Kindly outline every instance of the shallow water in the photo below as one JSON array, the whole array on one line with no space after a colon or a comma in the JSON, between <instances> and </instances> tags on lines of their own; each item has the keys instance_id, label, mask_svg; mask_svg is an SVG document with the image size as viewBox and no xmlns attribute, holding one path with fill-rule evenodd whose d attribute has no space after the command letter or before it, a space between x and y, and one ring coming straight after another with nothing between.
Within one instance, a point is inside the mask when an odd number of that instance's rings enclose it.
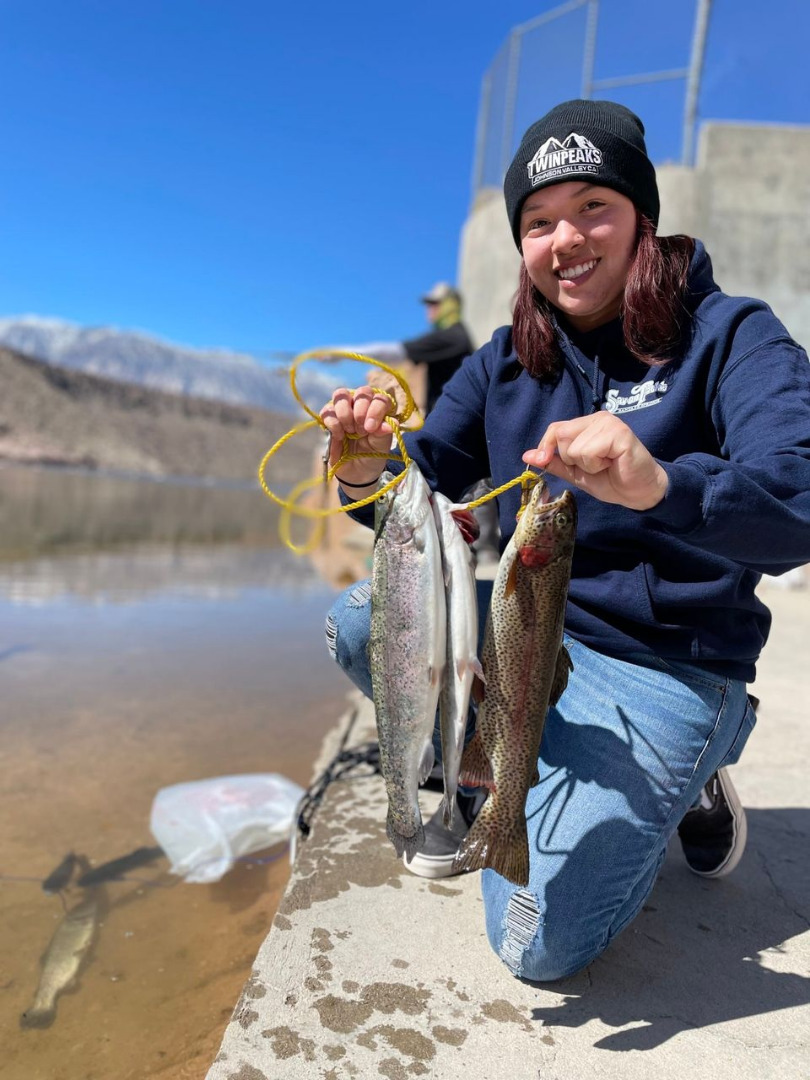
<instances>
[{"instance_id":1,"label":"shallow water","mask_svg":"<svg viewBox=\"0 0 810 1080\"><path fill-rule=\"evenodd\" d=\"M276 771L306 786L323 736L343 709L348 684L328 658L322 636L323 617L335 592L303 561L278 546L273 518L260 513L238 543L216 544L210 535L249 518L263 497L252 491L226 493L226 521L219 521L205 489L182 489L184 510L165 522L167 532L184 531L185 541L161 535L159 514L148 523L149 538L139 537L133 504L146 505L155 492L128 490L109 512L109 489L100 484L94 503L93 479L15 472L16 504L9 496L8 469L0 472L0 505L6 523L17 513L13 542L0 555L0 736L4 781L0 789L0 1038L4 1050L0 1075L18 1080L175 1080L204 1076L287 881L287 857L277 849L241 863L215 885L188 885L169 875L165 858L98 889L99 928L74 990L58 999L55 1022L45 1030L20 1028L20 1015L31 1005L39 976L39 961L65 913L61 897L44 895L39 884L71 850L97 864L155 843L148 826L152 798L165 785L216 775ZM22 527L19 493L28 486L73 486L101 523L104 550L93 550L92 529L76 540L78 514L61 535L53 523ZM129 518L127 541L108 539L121 524L111 520L124 504ZM46 506L47 498L27 490L28 505ZM63 894L69 908L83 892L74 886Z\"/></svg>"}]
</instances>

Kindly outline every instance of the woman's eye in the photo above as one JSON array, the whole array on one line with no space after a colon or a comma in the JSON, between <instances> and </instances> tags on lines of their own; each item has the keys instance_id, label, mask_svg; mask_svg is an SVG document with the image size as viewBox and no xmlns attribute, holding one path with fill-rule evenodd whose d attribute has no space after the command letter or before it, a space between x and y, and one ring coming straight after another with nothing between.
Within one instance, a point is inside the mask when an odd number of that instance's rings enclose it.
<instances>
[{"instance_id":1,"label":"woman's eye","mask_svg":"<svg viewBox=\"0 0 810 1080\"><path fill-rule=\"evenodd\" d=\"M529 231L539 230L545 227L550 223L545 219L536 219L529 224Z\"/></svg>"},{"instance_id":2,"label":"woman's eye","mask_svg":"<svg viewBox=\"0 0 810 1080\"><path fill-rule=\"evenodd\" d=\"M592 209L599 208L605 205L603 202L596 200L592 200L587 203L584 208L586 210Z\"/></svg>"}]
</instances>

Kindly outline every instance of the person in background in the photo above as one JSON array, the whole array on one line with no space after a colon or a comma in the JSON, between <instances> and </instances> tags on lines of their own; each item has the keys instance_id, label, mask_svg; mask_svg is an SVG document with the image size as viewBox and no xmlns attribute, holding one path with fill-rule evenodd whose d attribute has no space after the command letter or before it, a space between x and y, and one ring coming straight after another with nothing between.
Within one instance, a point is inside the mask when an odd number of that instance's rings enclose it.
<instances>
[{"instance_id":1,"label":"person in background","mask_svg":"<svg viewBox=\"0 0 810 1080\"><path fill-rule=\"evenodd\" d=\"M432 329L426 333L403 342L402 347L406 357L413 363L426 365L427 373L426 414L432 411L445 384L453 375L467 356L475 351L468 332L461 319L462 301L458 291L445 282L439 282L421 297Z\"/></svg>"},{"instance_id":2,"label":"person in background","mask_svg":"<svg viewBox=\"0 0 810 1080\"><path fill-rule=\"evenodd\" d=\"M433 409L444 385L474 349L469 333L461 319L462 301L460 293L446 282L439 282L421 297L431 329L422 335L405 341L373 342L360 345L340 346L340 350L359 353L393 366L409 361L426 367L426 390L425 415ZM369 373L369 381L374 385L393 391L398 389L393 379L383 372L373 368Z\"/></svg>"},{"instance_id":3,"label":"person in background","mask_svg":"<svg viewBox=\"0 0 810 1080\"><path fill-rule=\"evenodd\" d=\"M459 291L446 282L438 282L420 298L432 328L420 336L401 342L373 342L355 346L341 346L343 350L368 356L394 367L406 361L426 367L425 416L432 411L438 400L444 386L474 349L469 333L461 319L462 299ZM499 528L494 501L484 504L474 512L480 533L473 546L477 564L494 570L499 560ZM402 402L401 389L394 378L379 369L371 369L368 373L369 384L387 390ZM485 477L465 492L462 501L477 499L490 488ZM434 775L440 775L440 766Z\"/></svg>"},{"instance_id":4,"label":"person in background","mask_svg":"<svg viewBox=\"0 0 810 1080\"><path fill-rule=\"evenodd\" d=\"M456 371L422 429L406 436L406 446L432 488L455 500L475 482L490 475L499 486L531 466L544 470L552 496L574 491L579 515L563 637L574 667L562 696L548 711L537 764L538 779L525 804L530 849L529 886L520 889L488 868L481 877L487 935L494 950L514 976L545 982L572 975L592 962L638 916L658 877L670 840L678 834L688 868L705 879L732 872L746 847L746 816L727 769L738 760L755 724L755 703L747 693L772 618L755 592L762 573L781 574L810 561L810 367L806 353L762 300L725 295L714 280L710 258L699 239L656 235L660 197L640 118L616 102L583 100L559 104L527 130L505 177L507 218L522 261L513 325L502 328ZM349 434L353 453L386 451L390 445L389 401L369 386L337 389L320 413L331 434L331 462L339 460ZM331 653L355 684L371 697L367 650L371 603L358 604L356 592L339 598L326 620ZM385 463L358 456L340 466L339 484L344 503L373 491ZM453 873L452 855L416 853L410 869L425 876ZM504 541L514 532L520 492L514 487L497 498ZM374 510L368 506L354 515L369 524Z\"/></svg>"}]
</instances>

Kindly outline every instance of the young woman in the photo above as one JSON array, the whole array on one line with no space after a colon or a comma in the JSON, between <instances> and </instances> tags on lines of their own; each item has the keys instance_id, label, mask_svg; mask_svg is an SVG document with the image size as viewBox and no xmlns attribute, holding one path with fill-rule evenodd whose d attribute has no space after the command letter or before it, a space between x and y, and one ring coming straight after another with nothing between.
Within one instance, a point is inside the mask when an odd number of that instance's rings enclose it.
<instances>
[{"instance_id":1,"label":"young woman","mask_svg":"<svg viewBox=\"0 0 810 1080\"><path fill-rule=\"evenodd\" d=\"M592 961L639 912L655 881L669 840L678 829L688 865L703 876L721 876L735 867L745 843L745 816L724 767L737 761L756 720L746 689L768 634L770 614L754 594L761 573L778 574L810 560L810 367L807 356L762 301L725 296L713 281L710 259L698 240L655 236L659 207L655 171L646 154L643 124L630 110L611 102L571 101L557 106L527 131L505 179L506 210L523 261L513 326L500 329L453 377L423 429L406 442L431 486L454 499L483 476L504 484L528 464L544 469L554 496L566 485L576 492L579 520L564 638L574 666L566 691L548 715L538 764L540 783L529 792L527 807L531 860L529 887L521 890L488 869L481 875L488 935L494 949L515 975L539 981L569 976ZM322 411L337 461L346 433L362 433L354 452L388 448L387 401L367 388L338 390ZM364 691L371 694L365 653L370 616L364 594L350 591L329 614L330 639L337 660ZM430 821L424 850L410 864L417 874L448 873L458 841ZM369 492L381 470L380 459L348 461L339 470L344 500ZM512 534L520 494L513 488L498 500L503 544Z\"/></svg>"}]
</instances>

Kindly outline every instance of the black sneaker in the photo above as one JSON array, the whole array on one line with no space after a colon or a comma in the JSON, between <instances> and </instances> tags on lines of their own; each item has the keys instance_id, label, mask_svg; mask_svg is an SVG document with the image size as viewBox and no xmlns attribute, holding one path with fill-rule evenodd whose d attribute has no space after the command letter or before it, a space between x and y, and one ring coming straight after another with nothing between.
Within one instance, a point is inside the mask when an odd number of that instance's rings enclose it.
<instances>
[{"instance_id":1,"label":"black sneaker","mask_svg":"<svg viewBox=\"0 0 810 1080\"><path fill-rule=\"evenodd\" d=\"M425 837L422 846L414 855L410 861L404 856L404 864L409 871L420 877L434 879L453 876L458 872L453 870L454 858L462 842L485 800L487 793L486 789L480 789L472 795L457 794L456 803L457 807L450 830L444 827L441 804L424 826Z\"/></svg>"},{"instance_id":2,"label":"black sneaker","mask_svg":"<svg viewBox=\"0 0 810 1080\"><path fill-rule=\"evenodd\" d=\"M677 829L688 866L695 873L704 877L720 877L729 874L739 863L745 848L747 836L747 825L745 812L726 769L720 768L701 791L700 804L687 812Z\"/></svg>"}]
</instances>

